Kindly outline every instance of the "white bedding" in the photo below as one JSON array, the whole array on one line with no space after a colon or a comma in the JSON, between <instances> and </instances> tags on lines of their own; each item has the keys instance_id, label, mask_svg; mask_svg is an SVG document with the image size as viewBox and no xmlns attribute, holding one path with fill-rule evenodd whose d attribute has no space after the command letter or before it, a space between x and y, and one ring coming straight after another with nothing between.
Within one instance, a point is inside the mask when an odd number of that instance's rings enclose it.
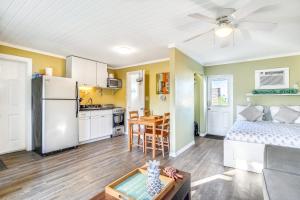
<instances>
[{"instance_id":1,"label":"white bedding","mask_svg":"<svg viewBox=\"0 0 300 200\"><path fill-rule=\"evenodd\" d=\"M226 135L225 139L230 140L247 142L251 143L268 144L283 146L293 147L300 148L300 124L286 124L274 123L266 121L248 122L250 121L236 121L230 131Z\"/></svg>"}]
</instances>

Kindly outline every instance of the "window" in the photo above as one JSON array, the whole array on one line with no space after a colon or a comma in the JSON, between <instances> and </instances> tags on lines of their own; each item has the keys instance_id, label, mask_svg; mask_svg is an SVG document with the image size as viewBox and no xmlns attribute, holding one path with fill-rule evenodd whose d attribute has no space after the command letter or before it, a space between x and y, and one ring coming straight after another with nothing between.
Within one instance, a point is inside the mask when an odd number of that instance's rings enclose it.
<instances>
[{"instance_id":1,"label":"window","mask_svg":"<svg viewBox=\"0 0 300 200\"><path fill-rule=\"evenodd\" d=\"M216 106L226 106L229 104L228 86L228 80L226 79L214 79L216 80L212 80L211 85L211 105Z\"/></svg>"}]
</instances>

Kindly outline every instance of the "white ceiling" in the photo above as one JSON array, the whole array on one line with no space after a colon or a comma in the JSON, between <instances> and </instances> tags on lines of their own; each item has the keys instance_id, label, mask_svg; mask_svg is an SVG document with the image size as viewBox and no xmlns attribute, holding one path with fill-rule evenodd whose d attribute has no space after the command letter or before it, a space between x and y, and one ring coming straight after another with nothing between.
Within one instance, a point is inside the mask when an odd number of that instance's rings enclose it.
<instances>
[{"instance_id":1,"label":"white ceiling","mask_svg":"<svg viewBox=\"0 0 300 200\"><path fill-rule=\"evenodd\" d=\"M205 14L204 8L212 8L213 4L239 9L252 0L139 0L74 0L70 1L62 0L1 0L0 9L0 41L66 56L71 55L76 55L102 61L114 66L124 66L169 57L168 44L173 43L180 49L204 65L208 65L245 59L251 59L259 57L265 57L300 52L300 0L277 0L277 4L271 9L266 9L250 16L249 20L278 22L278 26L272 32L265 32L254 30L249 31L253 39L246 40L237 32L235 36L235 46L221 48L214 45L213 34L209 34L188 43L182 43L182 41L194 35L210 29L212 25L187 17L189 13L199 12ZM133 55L120 55L114 52L113 48L119 45L129 45L137 50Z\"/></svg>"}]
</instances>

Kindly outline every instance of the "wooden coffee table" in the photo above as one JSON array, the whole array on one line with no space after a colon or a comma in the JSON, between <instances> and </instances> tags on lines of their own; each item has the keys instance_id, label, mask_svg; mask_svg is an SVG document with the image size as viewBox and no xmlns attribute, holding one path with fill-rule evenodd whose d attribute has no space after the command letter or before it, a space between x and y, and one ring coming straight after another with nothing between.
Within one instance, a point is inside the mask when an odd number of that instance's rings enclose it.
<instances>
[{"instance_id":1,"label":"wooden coffee table","mask_svg":"<svg viewBox=\"0 0 300 200\"><path fill-rule=\"evenodd\" d=\"M179 171L180 174L183 175L183 179L180 179L176 180L176 182L173 188L167 194L163 199L166 200L190 200L191 198L191 177L190 173ZM92 200L117 200L117 198L115 198L107 194L103 191L91 199Z\"/></svg>"}]
</instances>

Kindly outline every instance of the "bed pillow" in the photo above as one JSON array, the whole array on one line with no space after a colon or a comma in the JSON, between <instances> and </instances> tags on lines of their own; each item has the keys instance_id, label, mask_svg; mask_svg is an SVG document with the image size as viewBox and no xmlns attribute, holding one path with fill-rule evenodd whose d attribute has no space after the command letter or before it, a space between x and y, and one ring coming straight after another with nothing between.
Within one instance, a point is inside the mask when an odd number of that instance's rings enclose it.
<instances>
[{"instance_id":1,"label":"bed pillow","mask_svg":"<svg viewBox=\"0 0 300 200\"><path fill-rule=\"evenodd\" d=\"M254 106L249 106L239 113L242 116L248 121L254 122L255 121L256 121L263 116L263 112L259 110Z\"/></svg>"},{"instance_id":2,"label":"bed pillow","mask_svg":"<svg viewBox=\"0 0 300 200\"><path fill-rule=\"evenodd\" d=\"M300 124L300 116L293 122L296 124ZM300 109L297 111L300 112Z\"/></svg>"},{"instance_id":3,"label":"bed pillow","mask_svg":"<svg viewBox=\"0 0 300 200\"><path fill-rule=\"evenodd\" d=\"M236 111L237 115L237 119L235 120L242 121L247 121L247 120L244 116L243 117L240 113L244 110L250 106L238 105L237 104L237 109ZM264 110L263 106L252 106L259 110L262 114L256 121L262 121L263 119L263 110Z\"/></svg>"},{"instance_id":4,"label":"bed pillow","mask_svg":"<svg viewBox=\"0 0 300 200\"><path fill-rule=\"evenodd\" d=\"M299 117L300 116L300 112L297 111L288 107L283 106L283 108L282 106L276 114L275 114L273 119L282 123L286 123L290 124L295 122Z\"/></svg>"},{"instance_id":5,"label":"bed pillow","mask_svg":"<svg viewBox=\"0 0 300 200\"><path fill-rule=\"evenodd\" d=\"M280 123L281 122L275 119L274 118L276 114L277 114L280 109L280 106L271 106L270 109L271 114L272 118L272 121L276 123ZM300 106L284 106L287 107L293 110L300 112ZM299 124L300 124L300 115L294 122L294 123Z\"/></svg>"}]
</instances>

